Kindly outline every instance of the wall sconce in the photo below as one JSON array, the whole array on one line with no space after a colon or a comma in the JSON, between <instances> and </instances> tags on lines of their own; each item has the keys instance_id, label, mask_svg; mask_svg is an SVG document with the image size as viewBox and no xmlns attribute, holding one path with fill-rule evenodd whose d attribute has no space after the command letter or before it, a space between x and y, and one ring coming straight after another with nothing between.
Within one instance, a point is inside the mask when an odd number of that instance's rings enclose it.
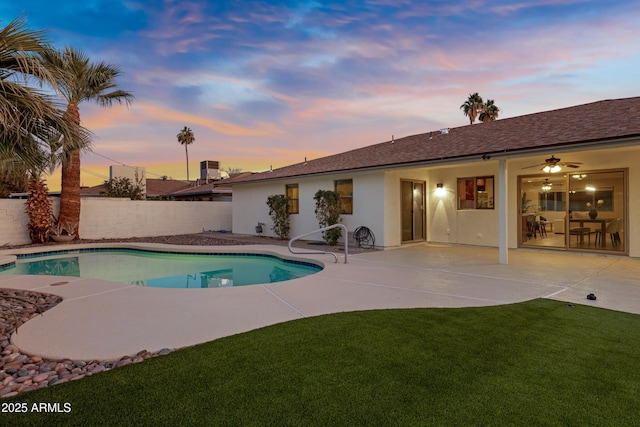
<instances>
[{"instance_id":1,"label":"wall sconce","mask_svg":"<svg viewBox=\"0 0 640 427\"><path fill-rule=\"evenodd\" d=\"M436 186L435 195L441 197L445 195L446 194L446 190L444 188L443 183L437 183Z\"/></svg>"},{"instance_id":2,"label":"wall sconce","mask_svg":"<svg viewBox=\"0 0 640 427\"><path fill-rule=\"evenodd\" d=\"M443 187L443 183L437 183L436 186L437 189L442 189Z\"/></svg>"}]
</instances>

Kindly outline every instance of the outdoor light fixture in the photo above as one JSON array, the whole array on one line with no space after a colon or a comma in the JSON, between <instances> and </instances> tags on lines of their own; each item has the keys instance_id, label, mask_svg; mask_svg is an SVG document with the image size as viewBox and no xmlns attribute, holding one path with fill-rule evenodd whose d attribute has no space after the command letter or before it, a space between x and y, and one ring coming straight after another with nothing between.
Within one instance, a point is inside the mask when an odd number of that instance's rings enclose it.
<instances>
[{"instance_id":1,"label":"outdoor light fixture","mask_svg":"<svg viewBox=\"0 0 640 427\"><path fill-rule=\"evenodd\" d=\"M446 194L446 190L444 188L443 183L437 183L436 186L435 194L440 197L444 196Z\"/></svg>"},{"instance_id":2,"label":"outdoor light fixture","mask_svg":"<svg viewBox=\"0 0 640 427\"><path fill-rule=\"evenodd\" d=\"M441 189L443 188L443 183L437 183L436 186L436 188Z\"/></svg>"}]
</instances>

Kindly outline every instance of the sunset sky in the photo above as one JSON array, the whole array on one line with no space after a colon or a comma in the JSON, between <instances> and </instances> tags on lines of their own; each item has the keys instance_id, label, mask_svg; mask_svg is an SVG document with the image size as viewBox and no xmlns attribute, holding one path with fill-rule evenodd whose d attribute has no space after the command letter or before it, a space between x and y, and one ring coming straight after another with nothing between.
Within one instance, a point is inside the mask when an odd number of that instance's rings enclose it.
<instances>
[{"instance_id":1,"label":"sunset sky","mask_svg":"<svg viewBox=\"0 0 640 427\"><path fill-rule=\"evenodd\" d=\"M200 160L220 160L222 169L241 168L246 171L262 171L392 139L470 123L459 108L471 92L479 92L484 99L493 99L505 118L600 100L640 95L640 2L625 0L592 1L568 0L482 0L448 1L371 0L343 2L323 1L125 1L107 0L57 1L31 0L27 2L5 1L0 4L0 26L22 15L31 29L46 30L54 47L74 46L83 50L94 60L118 64L122 71L118 86L135 94L133 107L114 106L108 110L89 103L80 104L82 123L95 134L94 152L82 156L82 183L91 186L106 180L110 163L145 166L149 178L165 175L178 179L186 179L185 151L175 136L185 126L192 128L197 141L189 147L190 179L198 178ZM59 171L48 179L51 190L59 188Z\"/></svg>"}]
</instances>

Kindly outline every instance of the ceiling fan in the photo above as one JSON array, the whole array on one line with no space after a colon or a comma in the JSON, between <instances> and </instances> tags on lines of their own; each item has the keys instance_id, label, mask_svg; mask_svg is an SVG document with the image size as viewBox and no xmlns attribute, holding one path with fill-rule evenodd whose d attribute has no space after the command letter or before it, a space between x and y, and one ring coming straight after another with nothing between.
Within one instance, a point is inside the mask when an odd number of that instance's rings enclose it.
<instances>
[{"instance_id":1,"label":"ceiling fan","mask_svg":"<svg viewBox=\"0 0 640 427\"><path fill-rule=\"evenodd\" d=\"M564 167L575 168L579 168L582 163L580 162L561 162L561 158L556 158L553 154L550 158L545 159L545 163L525 167L522 169L534 168L542 166L541 170L545 172L552 173L558 172Z\"/></svg>"}]
</instances>

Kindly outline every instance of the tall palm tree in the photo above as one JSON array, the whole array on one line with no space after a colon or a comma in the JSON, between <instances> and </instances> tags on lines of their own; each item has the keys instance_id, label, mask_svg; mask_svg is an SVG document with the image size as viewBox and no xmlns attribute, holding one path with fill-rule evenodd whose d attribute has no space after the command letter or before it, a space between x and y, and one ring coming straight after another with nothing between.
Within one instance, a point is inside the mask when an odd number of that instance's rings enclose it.
<instances>
[{"instance_id":1,"label":"tall palm tree","mask_svg":"<svg viewBox=\"0 0 640 427\"><path fill-rule=\"evenodd\" d=\"M463 111L464 115L469 117L470 121L470 124L473 124L476 119L481 111L482 111L483 101L479 94L477 92L471 95L470 93L468 98L460 107Z\"/></svg>"},{"instance_id":2,"label":"tall palm tree","mask_svg":"<svg viewBox=\"0 0 640 427\"><path fill-rule=\"evenodd\" d=\"M65 117L69 122L79 126L81 122L80 117L79 104L84 101L94 101L104 107L109 107L115 102L129 106L133 100L133 95L126 91L118 89L115 81L120 73L119 67L105 62L91 63L86 53L70 47L59 51L51 49L41 53L41 60L49 70L60 73L57 80L58 92L67 102ZM80 149L65 150L62 166L62 173L59 220L63 224L79 226L80 214ZM76 232L76 238L79 238L79 232Z\"/></svg>"},{"instance_id":3,"label":"tall palm tree","mask_svg":"<svg viewBox=\"0 0 640 427\"><path fill-rule=\"evenodd\" d=\"M482 105L482 110L479 116L479 120L484 123L486 122L495 121L498 117L500 110L495 104L493 100L489 99Z\"/></svg>"},{"instance_id":4,"label":"tall palm tree","mask_svg":"<svg viewBox=\"0 0 640 427\"><path fill-rule=\"evenodd\" d=\"M187 181L189 181L189 168L188 151L187 146L195 141L195 137L192 130L186 126L177 135L178 142L185 146L186 159L187 173Z\"/></svg>"},{"instance_id":5,"label":"tall palm tree","mask_svg":"<svg viewBox=\"0 0 640 427\"><path fill-rule=\"evenodd\" d=\"M57 159L56 155L62 146L77 147L86 142L87 136L82 129L64 120L62 107L40 89L45 83L56 87L56 75L52 73L40 63L38 56L49 48L44 32L32 30L26 27L24 18L17 18L0 30L0 162L6 171L13 168L32 170L38 175L47 167L53 168Z\"/></svg>"}]
</instances>

